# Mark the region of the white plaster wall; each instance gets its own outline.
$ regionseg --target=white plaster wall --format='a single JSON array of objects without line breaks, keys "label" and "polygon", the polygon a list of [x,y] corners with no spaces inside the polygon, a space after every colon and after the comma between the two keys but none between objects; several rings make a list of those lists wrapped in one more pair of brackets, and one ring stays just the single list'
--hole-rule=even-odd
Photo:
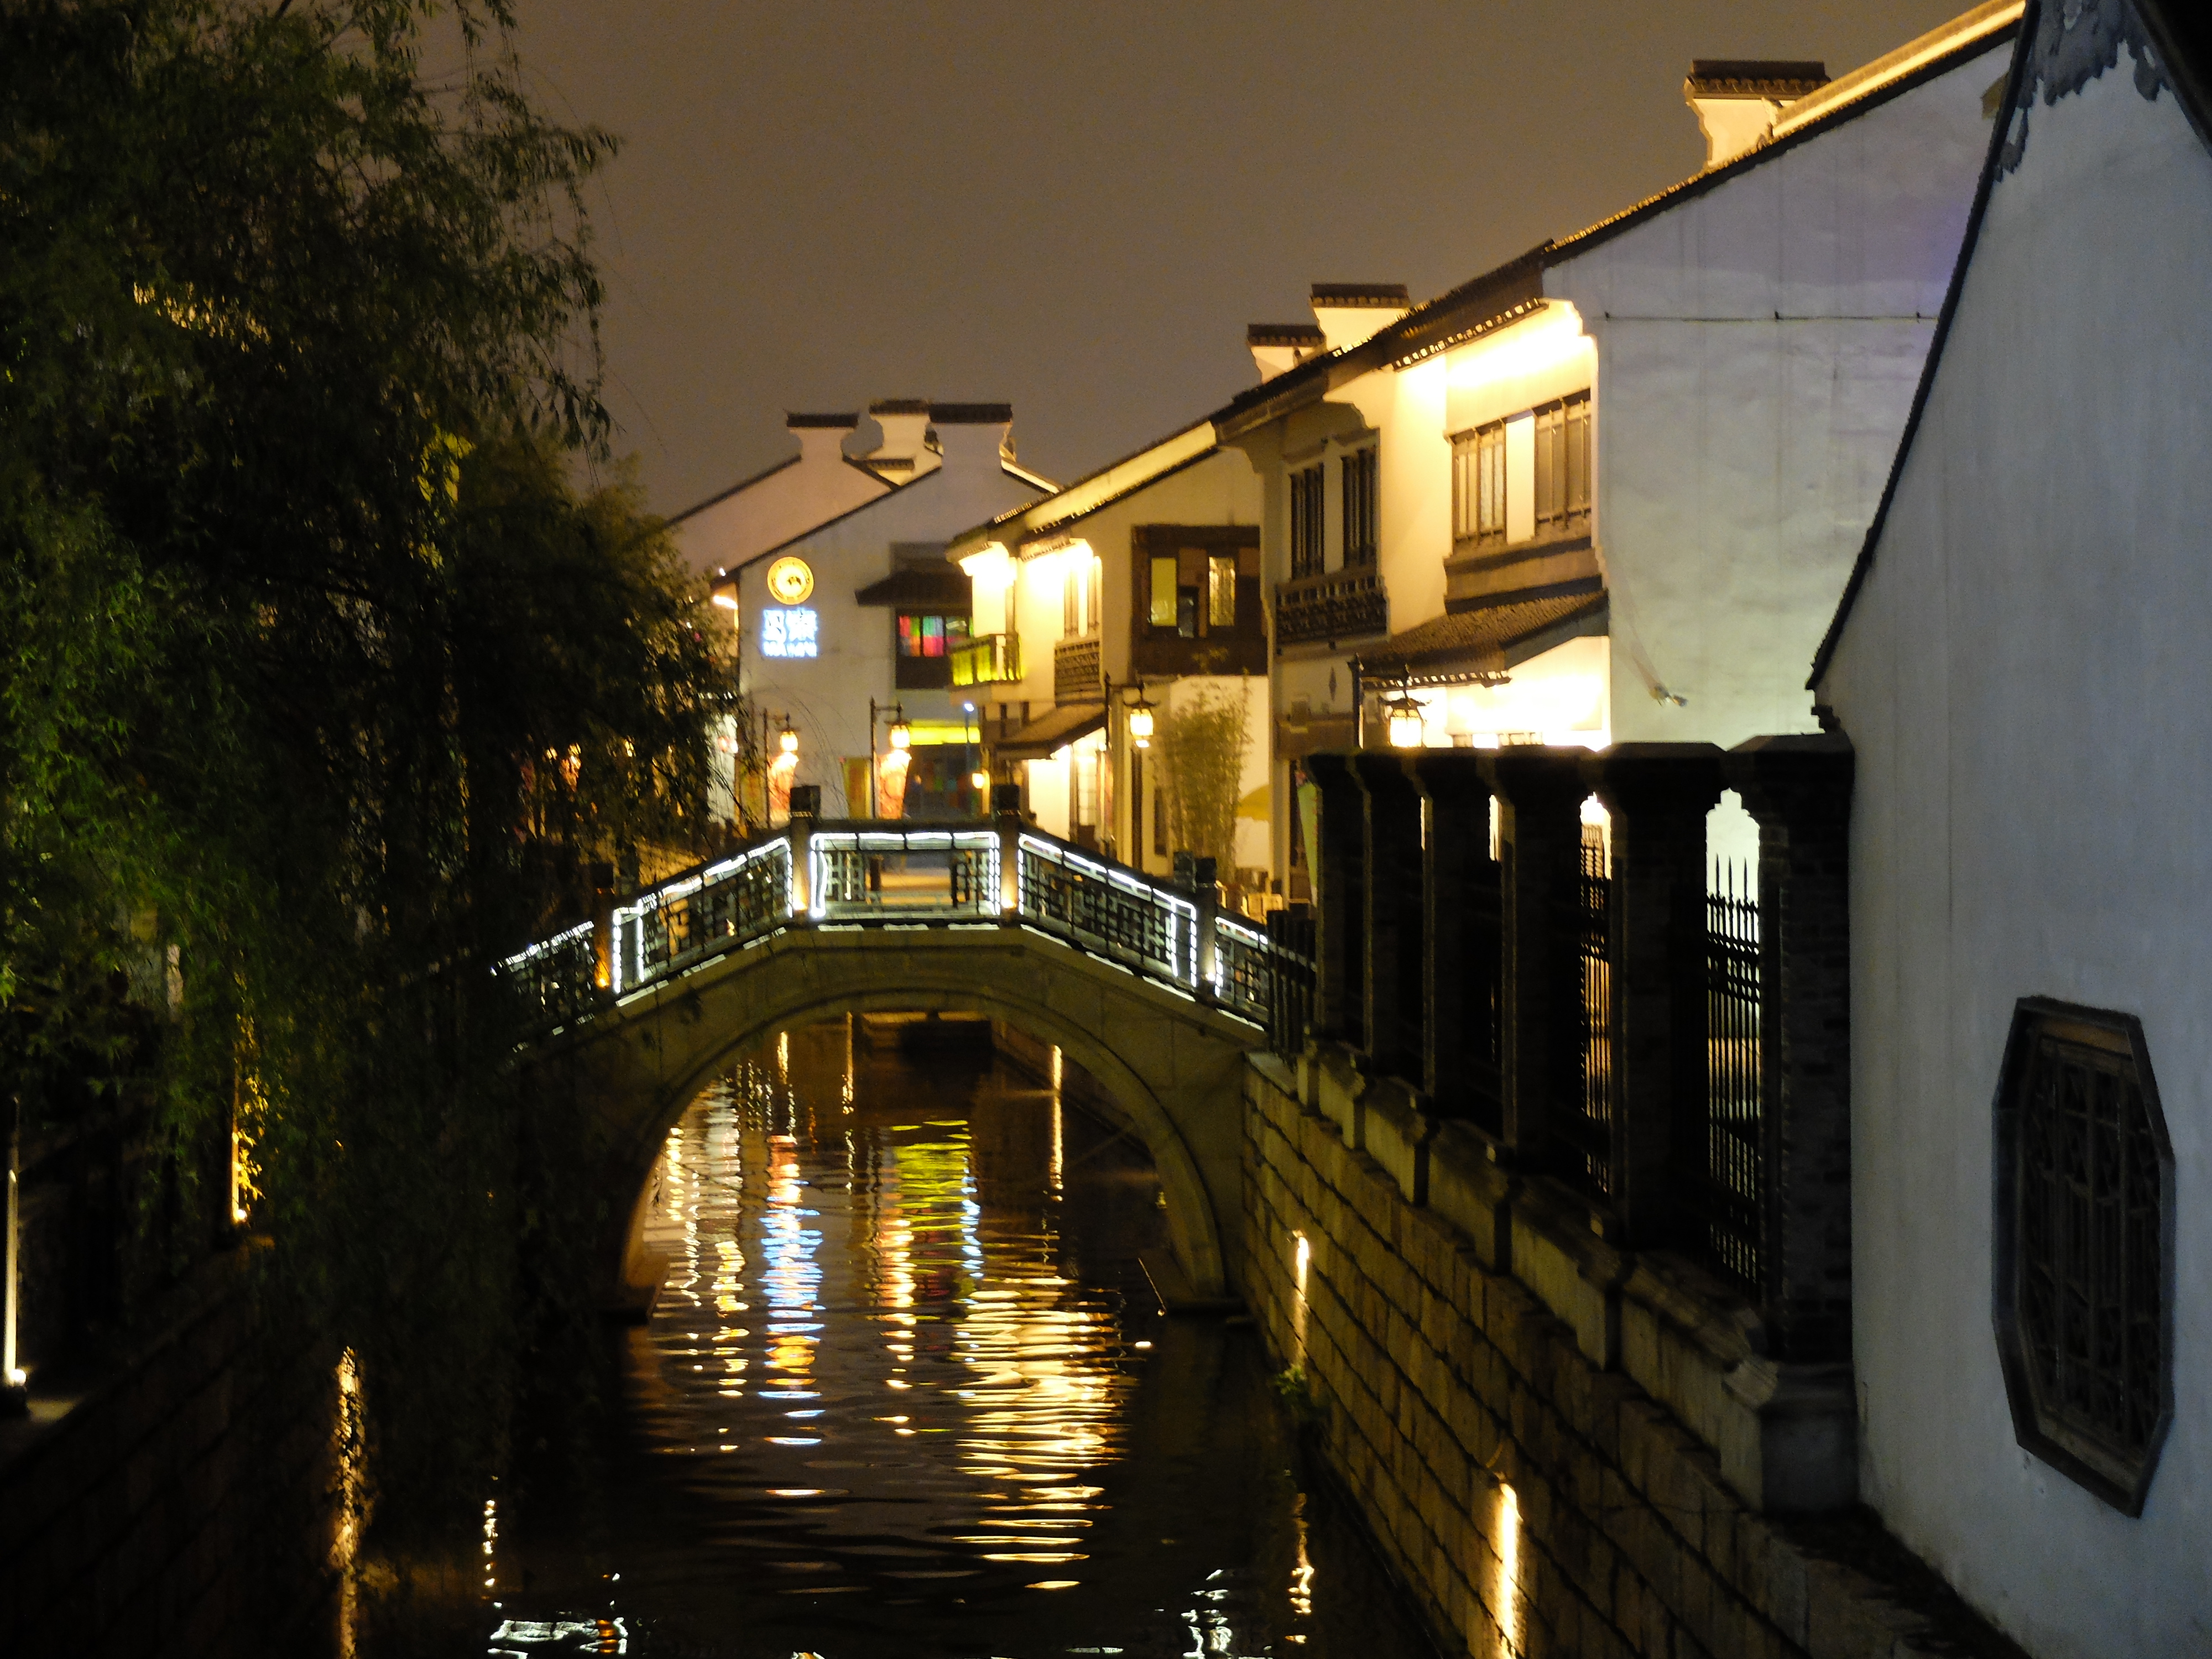
[{"label": "white plaster wall", "polygon": [[[2082,94],[2034,107],[2024,167],[1997,184],[1925,416],[1871,570],[1823,685],[1858,754],[1852,836],[1854,1204],[1856,1366],[1863,1399],[1863,1491],[1888,1526],[2040,1659],[2212,1653],[2212,1000],[2207,778],[2212,750],[2206,642],[2212,638],[2212,164],[2169,96],[2143,101],[2126,54]],[[2032,994],[2136,1012],[2142,1020],[2176,1153],[2175,1419],[2141,1519],[2125,1518],[2016,1446],[1991,1332],[1992,1092],[2014,1001]]]},{"label": "white plaster wall", "polygon": [[[1446,430],[1447,369],[1441,356],[1405,368],[1367,374],[1331,394],[1331,400],[1354,405],[1367,426],[1380,433],[1378,469],[1379,571],[1389,599],[1389,627],[1394,634],[1444,612],[1444,562],[1451,551],[1450,441]],[[1329,530],[1333,549],[1340,532],[1340,470],[1333,459],[1329,465]],[[1340,552],[1331,556],[1332,568],[1340,562]]]},{"label": "white plaster wall", "polygon": [[1981,95],[2005,67],[2008,48],[1997,46],[1917,88],[1710,189],[1548,270],[1546,290],[1573,302],[1598,350],[1595,405],[1595,531],[1611,597],[1616,740],[1710,740],[1729,746],[1753,735],[1816,729],[1803,678],[1879,498],[1948,282],[1989,133]]},{"label": "white plaster wall", "polygon": [[840,450],[843,432],[820,428],[799,430],[802,455],[676,520],[672,526],[679,549],[689,568],[702,574],[721,568],[736,568],[747,560],[889,492],[885,482],[845,460]]},{"label": "white plaster wall", "polygon": [[757,708],[790,714],[802,741],[794,783],[821,785],[826,813],[846,812],[843,759],[869,753],[869,702],[902,701],[909,719],[955,719],[965,691],[896,691],[893,686],[892,611],[856,604],[855,592],[890,573],[894,543],[946,543],[961,530],[1035,500],[1041,492],[997,467],[965,469],[947,465],[789,544],[785,550],[807,560],[817,578],[811,605],[820,616],[821,652],[814,659],[769,659],[757,653],[757,617],[769,601],[764,586],[769,561],[757,562],[740,574],[741,686]]}]

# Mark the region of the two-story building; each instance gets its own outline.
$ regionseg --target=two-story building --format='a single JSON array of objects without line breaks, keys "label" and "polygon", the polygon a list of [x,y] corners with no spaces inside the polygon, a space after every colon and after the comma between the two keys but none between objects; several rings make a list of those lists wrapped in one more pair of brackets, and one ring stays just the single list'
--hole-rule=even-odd
[{"label": "two-story building", "polygon": [[[1052,484],[1014,461],[1008,404],[897,402],[871,405],[885,444],[865,460],[883,475],[887,487],[841,514],[720,570],[714,593],[740,633],[740,687],[753,729],[735,735],[732,815],[757,823],[780,820],[794,783],[820,786],[825,811],[854,817],[978,816],[982,798],[973,780],[982,754],[975,712],[953,684],[953,659],[969,637],[969,583],[945,557],[946,544],[959,530],[1050,491]],[[706,531],[695,528],[686,548],[707,545]]]},{"label": "two-story building", "polygon": [[1025,799],[1042,826],[1153,872],[1165,872],[1177,850],[1214,857],[1226,884],[1263,886],[1267,857],[1267,636],[1261,572],[1258,480],[1243,455],[1217,445],[1212,422],[1204,420],[956,539],[951,551],[974,582],[974,640],[955,672],[983,697],[996,772],[1025,786]]},{"label": "two-story building", "polygon": [[1291,769],[1302,754],[1392,738],[1451,744],[1714,740],[1814,728],[1802,676],[1879,495],[1956,257],[2020,1],[1995,0],[1860,70],[1830,81],[1816,64],[1699,63],[1685,88],[1709,139],[1702,173],[1595,226],[1536,249],[1418,307],[1389,285],[1319,285],[1312,299],[1325,349],[1278,371],[1214,417],[1218,441],[1246,453],[1262,480],[1262,551],[1273,603],[1273,871],[1299,896]]}]

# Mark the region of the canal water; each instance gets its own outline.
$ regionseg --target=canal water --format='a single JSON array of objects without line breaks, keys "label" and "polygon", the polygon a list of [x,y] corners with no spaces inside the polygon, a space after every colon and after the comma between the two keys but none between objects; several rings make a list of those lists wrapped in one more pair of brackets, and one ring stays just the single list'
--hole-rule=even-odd
[{"label": "canal water", "polygon": [[510,1514],[486,1503],[482,1653],[520,1656],[613,1652],[751,1659],[1088,1656],[1428,1656],[1419,1624],[1339,1502],[1307,1478],[1250,1327],[1160,1314],[1138,1259],[1166,1245],[1158,1180],[1139,1144],[1073,1103],[1078,1079],[1030,1078],[987,1050],[875,1051],[842,1021],[778,1035],[703,1092],[670,1135],[654,1177],[650,1245],[671,1258],[666,1285],[647,1325],[628,1338],[623,1404],[586,1499]]}]

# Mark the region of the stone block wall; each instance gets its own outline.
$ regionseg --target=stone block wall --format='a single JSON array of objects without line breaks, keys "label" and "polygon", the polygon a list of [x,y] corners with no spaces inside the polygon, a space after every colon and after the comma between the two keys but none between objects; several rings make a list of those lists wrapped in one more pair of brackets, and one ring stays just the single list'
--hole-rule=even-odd
[{"label": "stone block wall", "polygon": [[1816,1522],[1791,1522],[1757,1512],[1723,1477],[1718,1456],[1626,1375],[1589,1357],[1575,1329],[1510,1271],[1486,1265],[1474,1240],[1407,1191],[1384,1164],[1348,1145],[1338,1124],[1302,1106],[1279,1070],[1260,1061],[1247,1071],[1244,1292],[1273,1353],[1304,1371],[1329,1465],[1362,1507],[1379,1546],[1423,1606],[1446,1652],[1567,1659],[1876,1659],[1923,1654],[2017,1656],[1861,1512]]},{"label": "stone block wall", "polygon": [[222,1259],[186,1285],[153,1334],[136,1347],[51,1389],[34,1377],[32,1416],[0,1425],[0,1655],[245,1659],[275,1654],[312,1659],[338,1650],[342,1592],[335,1568],[337,1393],[335,1358],[312,1344],[262,1340],[240,1261]]}]

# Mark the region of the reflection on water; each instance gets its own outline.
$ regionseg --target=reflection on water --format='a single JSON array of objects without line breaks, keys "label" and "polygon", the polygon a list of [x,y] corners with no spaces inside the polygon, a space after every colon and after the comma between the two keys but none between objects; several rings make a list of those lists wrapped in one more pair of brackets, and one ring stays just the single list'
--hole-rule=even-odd
[{"label": "reflection on water", "polygon": [[1326,1500],[1298,1490],[1250,1336],[1210,1322],[1163,1319],[1144,1290],[1136,1253],[1164,1244],[1157,1181],[1139,1146],[1001,1065],[980,1059],[872,1057],[842,1023],[781,1035],[703,1094],[669,1136],[655,1178],[648,1243],[672,1263],[650,1325],[630,1338],[623,1435],[591,1497],[538,1515],[485,1507],[489,1651],[763,1656],[1396,1654],[1425,1652],[1413,1620]]}]

